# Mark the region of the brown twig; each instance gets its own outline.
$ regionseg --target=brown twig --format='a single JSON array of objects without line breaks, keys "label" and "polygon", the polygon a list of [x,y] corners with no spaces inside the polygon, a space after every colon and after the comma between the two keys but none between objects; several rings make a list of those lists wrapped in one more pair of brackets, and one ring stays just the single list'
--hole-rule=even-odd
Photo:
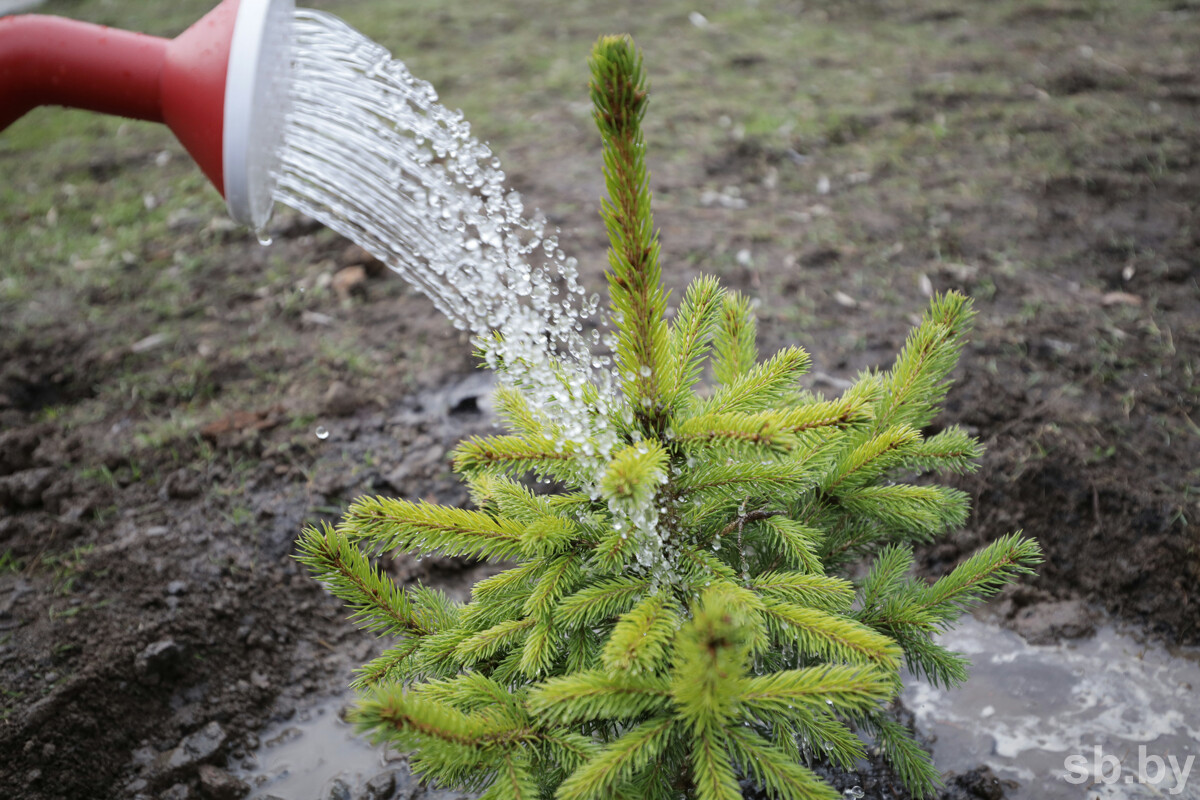
[{"label": "brown twig", "polygon": [[723,537],[742,526],[749,523],[763,520],[777,516],[783,515],[787,512],[780,510],[768,510],[762,509],[741,514],[718,533],[716,538]]}]

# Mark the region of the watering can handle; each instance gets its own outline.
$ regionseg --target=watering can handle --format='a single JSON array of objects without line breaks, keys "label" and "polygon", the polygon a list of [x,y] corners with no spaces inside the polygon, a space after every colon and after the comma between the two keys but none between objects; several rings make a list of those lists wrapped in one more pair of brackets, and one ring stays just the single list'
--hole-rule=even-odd
[{"label": "watering can handle", "polygon": [[148,35],[52,16],[36,15],[0,16],[0,131],[35,107],[41,105],[59,105],[163,123],[160,83],[169,40]]}]

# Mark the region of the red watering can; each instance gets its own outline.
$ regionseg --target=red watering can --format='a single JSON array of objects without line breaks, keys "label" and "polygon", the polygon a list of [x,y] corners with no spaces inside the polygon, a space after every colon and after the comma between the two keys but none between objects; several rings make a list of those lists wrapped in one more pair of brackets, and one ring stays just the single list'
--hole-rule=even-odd
[{"label": "red watering can", "polygon": [[167,124],[225,199],[234,220],[260,228],[266,223],[271,211],[273,186],[270,173],[286,113],[293,0],[226,0],[173,40],[50,16],[20,15],[0,18],[0,131],[38,105],[59,105]]}]

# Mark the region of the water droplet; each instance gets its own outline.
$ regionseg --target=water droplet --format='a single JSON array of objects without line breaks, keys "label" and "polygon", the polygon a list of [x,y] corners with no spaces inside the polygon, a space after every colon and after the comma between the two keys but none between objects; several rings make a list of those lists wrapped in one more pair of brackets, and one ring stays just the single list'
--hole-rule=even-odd
[{"label": "water droplet", "polygon": [[323,426],[318,426],[315,431],[316,437],[320,440],[324,440],[328,438],[330,434],[328,430]]},{"label": "water droplet", "polygon": [[256,237],[261,246],[270,246],[273,241],[270,235],[265,230],[256,231]]},{"label": "water droplet", "polygon": [[826,750],[831,750],[833,747],[833,743],[829,741],[825,741],[822,746]]}]

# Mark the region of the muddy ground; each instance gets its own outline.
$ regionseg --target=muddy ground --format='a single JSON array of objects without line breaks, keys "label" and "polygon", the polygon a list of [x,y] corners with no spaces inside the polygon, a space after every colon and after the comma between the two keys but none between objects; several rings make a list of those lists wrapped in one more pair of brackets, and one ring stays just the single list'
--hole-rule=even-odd
[{"label": "muddy ground", "polygon": [[[645,13],[513,0],[486,5],[320,2],[389,46],[466,115],[503,158],[513,186],[548,214],[592,285],[601,287],[605,240],[595,209],[602,188],[595,138],[587,118],[585,53],[598,33],[628,30],[645,49],[655,92],[647,131],[667,281],[677,290],[702,271],[758,298],[765,352],[797,342],[814,354],[813,388],[832,393],[860,368],[888,363],[930,292],[955,287],[975,296],[980,316],[940,422],[968,425],[989,447],[978,473],[957,480],[976,500],[968,527],[922,553],[922,573],[937,577],[982,543],[1018,527],[1041,541],[1048,558],[1037,578],[1006,594],[991,610],[1036,641],[1086,633],[1089,617],[1105,611],[1171,643],[1200,643],[1200,88],[1200,5],[1188,0],[824,1],[656,5]],[[489,430],[486,380],[474,368],[467,343],[412,290],[351,244],[284,210],[273,224],[269,249],[225,221],[219,201],[167,133],[152,126],[39,109],[0,136],[0,787],[12,798],[238,797],[222,766],[255,746],[260,728],[336,691],[374,646],[291,561],[292,541],[304,523],[331,518],[362,492],[465,503],[445,456],[460,436]],[[173,36],[208,5],[188,0],[150,19],[134,0],[62,0],[48,11]],[[397,563],[396,576],[466,590],[474,573],[460,563]],[[981,776],[960,783],[954,796],[997,797],[1002,787]],[[878,797],[890,791],[886,774],[865,787]]]}]

